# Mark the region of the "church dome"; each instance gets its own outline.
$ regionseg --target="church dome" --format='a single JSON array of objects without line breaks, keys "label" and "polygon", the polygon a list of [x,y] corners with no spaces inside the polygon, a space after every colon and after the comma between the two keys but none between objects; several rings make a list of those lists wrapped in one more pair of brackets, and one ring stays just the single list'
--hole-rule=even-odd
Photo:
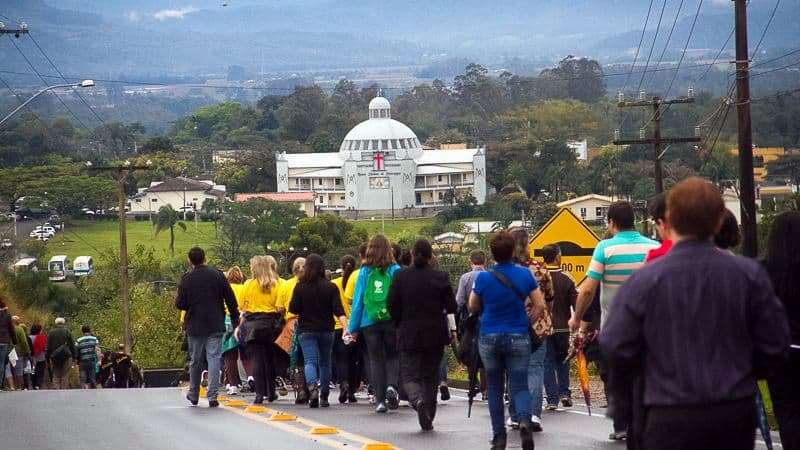
[{"label": "church dome", "polygon": [[369,118],[355,126],[345,137],[340,148],[340,153],[344,159],[361,159],[361,153],[367,152],[372,153],[377,151],[390,152],[396,152],[396,159],[417,158],[422,155],[422,147],[416,135],[408,126],[391,118],[391,106],[388,100],[380,96],[373,99],[369,105]]}]

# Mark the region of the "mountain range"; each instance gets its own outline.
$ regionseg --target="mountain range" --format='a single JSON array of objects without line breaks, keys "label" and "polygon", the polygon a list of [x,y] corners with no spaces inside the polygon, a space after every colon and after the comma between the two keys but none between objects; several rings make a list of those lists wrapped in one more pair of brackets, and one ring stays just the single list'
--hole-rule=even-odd
[{"label": "mountain range", "polygon": [[[648,6],[653,5],[641,55],[646,56],[662,6],[664,10],[653,59],[660,54],[676,15],[676,26],[665,52],[665,61],[675,61],[682,50],[700,0],[536,0],[507,0],[493,3],[482,0],[27,0],[4,0],[0,12],[9,26],[25,20],[36,40],[64,73],[100,76],[224,75],[228,66],[241,65],[253,72],[317,71],[402,66],[422,66],[453,58],[465,58],[491,65],[513,58],[554,62],[568,54],[592,57],[606,63],[630,61],[640,39]],[[702,5],[689,46],[689,58],[701,58],[716,53],[733,27],[733,8],[730,0],[706,0]],[[800,0],[783,0],[760,50],[790,49],[800,43]],[[757,43],[776,0],[754,0],[750,1],[750,42]],[[31,72],[12,44],[0,44],[0,59],[8,70]],[[23,37],[17,43],[36,65],[45,64],[34,45]]]}]

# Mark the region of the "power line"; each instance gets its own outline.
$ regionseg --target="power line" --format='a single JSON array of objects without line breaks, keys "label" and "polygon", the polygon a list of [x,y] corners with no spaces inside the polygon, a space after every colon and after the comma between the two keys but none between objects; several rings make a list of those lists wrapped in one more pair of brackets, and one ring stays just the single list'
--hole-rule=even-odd
[{"label": "power line", "polygon": [[676,26],[678,20],[684,4],[685,0],[680,0],[680,2],[671,28],[655,68],[659,68],[661,63],[662,62],[667,50]]},{"label": "power line", "polygon": [[623,93],[627,87],[628,82],[637,62],[646,31],[652,9],[653,4],[653,0],[650,1],[647,14],[645,22],[637,49],[635,53],[634,59],[630,69],[625,80],[622,90]]},{"label": "power line", "polygon": [[762,66],[767,64],[797,53],[800,53],[800,49],[796,49],[779,56],[754,64],[750,65],[750,68]]},{"label": "power line", "polygon": [[677,77],[678,73],[684,59],[690,42],[694,32],[701,9],[704,0],[700,0],[691,26],[681,55],[677,65],[677,68],[664,95],[665,98],[668,97],[671,90]]},{"label": "power line", "polygon": [[732,28],[727,38],[714,58],[711,64],[709,64],[705,71],[695,80],[694,84],[697,85],[701,80],[705,78],[710,71],[713,66],[714,66],[724,50],[727,48],[728,44],[733,36],[736,28]]},{"label": "power line", "polygon": [[660,12],[655,33],[653,39],[650,50],[648,54],[647,60],[639,84],[637,88],[637,92],[641,90],[641,87],[644,81],[654,49],[657,40],[665,9],[667,1],[668,0],[664,0]]},{"label": "power line", "polygon": [[[47,82],[42,74],[37,71],[35,67],[27,56],[22,50],[16,43],[13,39],[9,38],[12,44],[22,56],[25,60],[31,69],[37,74],[41,81],[44,86],[47,87]],[[87,130],[91,131],[86,125],[68,106],[64,101],[58,94],[51,90],[50,92],[55,96],[64,107],[81,126]]]},{"label": "power line", "polygon": [[768,20],[767,24],[766,24],[758,42],[752,53],[751,59],[755,57],[769,29],[773,20],[777,10],[782,0],[777,0]]},{"label": "power line", "polygon": [[754,73],[749,75],[750,78],[763,75],[770,73],[776,72],[782,70],[787,69],[794,66],[800,65],[800,60],[789,64],[779,67]]},{"label": "power line", "polygon": [[[45,52],[29,31],[28,35],[31,40],[35,45],[40,52],[64,81],[66,83],[70,82],[65,78],[63,74]],[[81,101],[93,114],[100,122],[101,124],[105,124],[105,121],[85,99],[75,87],[71,88]]]},{"label": "power line", "polygon": [[774,98],[779,98],[783,96],[790,95],[800,92],[800,88],[796,88],[790,90],[782,91],[778,91],[770,95],[754,98],[750,100],[751,103],[756,102],[762,101]]}]

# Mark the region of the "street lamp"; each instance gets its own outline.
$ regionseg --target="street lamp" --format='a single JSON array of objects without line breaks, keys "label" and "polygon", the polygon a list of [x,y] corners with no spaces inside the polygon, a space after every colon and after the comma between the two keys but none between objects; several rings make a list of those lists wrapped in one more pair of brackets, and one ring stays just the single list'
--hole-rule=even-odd
[{"label": "street lamp", "polygon": [[95,86],[94,80],[86,80],[80,81],[80,83],[68,84],[64,84],[49,86],[42,89],[37,92],[31,97],[16,108],[12,111],[0,121],[0,126],[1,126],[18,112],[26,106],[33,100],[42,94],[48,91],[59,88],[67,88],[65,87],[74,88],[80,87],[83,88],[87,88]]}]

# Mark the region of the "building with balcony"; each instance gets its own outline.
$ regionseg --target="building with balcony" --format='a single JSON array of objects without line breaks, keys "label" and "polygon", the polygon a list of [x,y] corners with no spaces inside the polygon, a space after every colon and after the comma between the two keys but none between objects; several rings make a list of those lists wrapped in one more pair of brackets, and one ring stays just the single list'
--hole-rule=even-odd
[{"label": "building with balcony", "polygon": [[346,215],[394,210],[409,216],[429,215],[447,205],[450,199],[472,195],[480,205],[486,201],[486,177],[485,148],[458,148],[431,150],[423,149],[415,133],[404,124],[391,118],[391,105],[384,97],[376,97],[369,104],[369,118],[354,127],[345,137],[337,153],[288,154],[284,152],[277,155],[277,192],[314,192],[317,211],[335,212]]},{"label": "building with balcony", "polygon": [[146,217],[158,212],[161,207],[169,205],[174,209],[181,212],[191,212],[200,210],[206,200],[220,200],[225,198],[227,188],[223,185],[216,185],[210,180],[199,180],[183,177],[167,178],[163,181],[152,182],[148,188],[140,188],[136,194],[131,197],[128,203],[130,214],[135,217]]}]

